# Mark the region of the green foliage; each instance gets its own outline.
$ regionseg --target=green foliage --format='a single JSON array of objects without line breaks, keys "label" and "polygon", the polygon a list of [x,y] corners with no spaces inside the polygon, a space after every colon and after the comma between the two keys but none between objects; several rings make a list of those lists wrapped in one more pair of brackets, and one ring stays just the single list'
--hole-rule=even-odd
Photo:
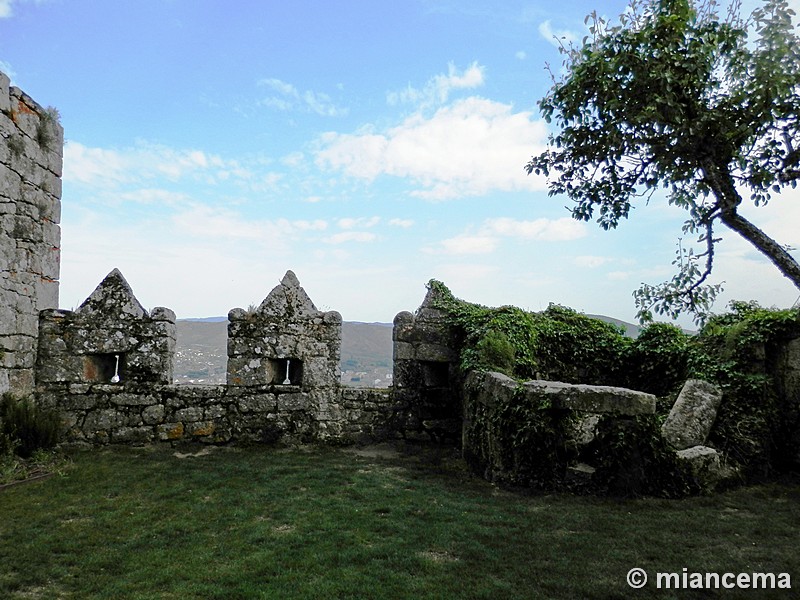
[{"label": "green foliage", "polygon": [[547,176],[550,195],[565,195],[573,201],[572,216],[580,221],[596,220],[603,229],[615,228],[637,202],[648,202],[661,187],[669,203],[684,209],[688,215],[682,232],[697,239],[698,250],[679,247],[674,278],[657,286],[645,285],[635,295],[641,321],[652,321],[652,313],[671,315],[687,311],[703,322],[720,287],[707,284],[718,240],[713,229],[721,222],[747,239],[800,288],[800,265],[787,251],[737,212],[743,200],[738,189],[746,189],[757,206],[800,179],[800,149],[793,147],[800,136],[800,44],[786,0],[767,0],[745,21],[739,16],[736,2],[726,18],[720,18],[715,0],[633,0],[628,10],[613,24],[594,13],[586,18],[590,33],[579,46],[562,47],[564,62],[547,95],[539,103],[544,118],[558,127],[550,137],[548,150],[530,159],[526,171]]},{"label": "green foliage", "polygon": [[613,495],[631,497],[646,495],[673,498],[679,498],[697,492],[699,488],[679,462],[675,452],[661,436],[659,419],[652,415],[645,415],[634,418],[624,419],[606,416],[598,423],[596,437],[589,452],[594,452],[597,466],[594,481],[601,491]]},{"label": "green foliage", "polygon": [[495,370],[509,375],[513,374],[515,359],[515,350],[508,337],[503,331],[491,329],[477,342],[475,350],[478,363],[485,368]]},{"label": "green foliage", "polygon": [[549,405],[540,403],[534,404],[520,389],[510,400],[497,408],[491,417],[493,421],[490,426],[496,431],[505,433],[495,437],[508,443],[497,450],[499,457],[511,479],[506,483],[541,489],[550,489],[563,480],[571,455],[568,441],[571,419],[567,411],[559,411],[552,409]]},{"label": "green foliage", "polygon": [[48,107],[41,115],[36,130],[36,140],[40,147],[50,150],[52,145],[55,140],[55,134],[54,130],[60,123],[60,115],[58,111],[55,107]]},{"label": "green foliage", "polygon": [[[641,484],[642,493],[678,496],[693,488],[674,460],[674,453],[665,446],[656,424],[667,415],[681,386],[690,377],[714,382],[723,389],[724,397],[709,442],[752,474],[765,475],[776,469],[792,468],[788,461],[800,451],[795,431],[800,427],[800,408],[796,400],[783,398],[772,379],[776,353],[787,340],[800,336],[800,310],[767,310],[752,302],[732,302],[730,312],[711,318],[697,336],[690,336],[671,324],[655,323],[643,329],[637,339],[626,338],[616,327],[554,304],[541,313],[530,313],[514,307],[489,308],[457,300],[442,282],[432,281],[428,285],[437,292],[435,306],[444,311],[457,331],[462,370],[496,370],[520,379],[540,378],[567,382],[624,386],[654,394],[659,398],[653,422],[640,420],[628,430],[603,433],[608,451],[600,477],[607,487],[621,493],[633,484],[618,479],[626,463],[646,478]],[[522,469],[525,478],[546,487],[564,467],[563,433],[568,425],[546,407],[528,407],[517,398],[516,403],[503,408],[499,416],[478,415],[473,418],[493,420],[475,427],[502,427],[514,439],[503,460]],[[633,447],[642,456],[632,456]]]},{"label": "green foliage", "polygon": [[15,452],[20,442],[5,431],[5,426],[1,417],[0,419],[0,461],[2,461],[4,457],[11,457]]},{"label": "green foliage", "polygon": [[654,394],[659,397],[666,396],[676,391],[687,380],[691,350],[690,338],[679,328],[673,325],[664,323],[653,323],[641,331],[638,337],[630,344],[625,357],[625,368],[628,374],[627,387]]},{"label": "green foliage", "polygon": [[36,450],[53,448],[57,444],[61,422],[58,416],[55,412],[42,408],[29,398],[19,398],[9,393],[5,393],[0,402],[0,424],[2,428],[0,432],[0,438],[4,436],[13,441],[15,453],[23,458],[29,458]]},{"label": "green foliage", "polygon": [[773,310],[763,308],[754,302],[732,302],[730,312],[712,318],[701,331],[697,339],[691,367],[694,376],[717,383],[724,390],[724,399],[711,434],[711,442],[734,460],[746,466],[751,475],[768,475],[772,470],[792,467],[787,463],[800,449],[793,446],[792,433],[798,426],[797,407],[791,405],[792,399],[783,398],[772,377],[770,362],[783,342],[800,334],[800,313],[797,309]]},{"label": "green foliage", "polygon": [[18,158],[23,155],[25,150],[25,146],[24,141],[20,134],[10,136],[7,140],[7,144],[10,152],[13,157]]},{"label": "green foliage", "polygon": [[622,359],[631,340],[624,335],[621,329],[614,325],[588,317],[569,308],[552,304],[539,315],[536,350],[543,378],[571,383],[586,383],[600,385],[615,385],[619,383],[621,375],[620,369]]},{"label": "green foliage", "polygon": [[436,292],[434,306],[447,314],[450,322],[458,332],[462,370],[496,370],[521,379],[541,378],[576,383],[612,384],[619,379],[619,362],[630,342],[616,326],[586,316],[566,307],[552,305],[540,313],[533,313],[511,306],[491,308],[458,300],[443,283],[432,279],[427,286]]}]

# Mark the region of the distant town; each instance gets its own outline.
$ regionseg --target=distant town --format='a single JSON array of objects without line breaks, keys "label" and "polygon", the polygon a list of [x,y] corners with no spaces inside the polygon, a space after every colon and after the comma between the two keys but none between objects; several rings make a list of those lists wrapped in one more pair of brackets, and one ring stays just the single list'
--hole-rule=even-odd
[{"label": "distant town", "polygon": [[[177,342],[174,379],[176,384],[219,385],[226,383],[227,345],[227,320],[223,317],[198,320],[179,320],[177,324]],[[387,388],[392,385],[392,325],[385,323],[371,323],[343,322],[340,368],[340,380],[343,385],[356,387]]]}]

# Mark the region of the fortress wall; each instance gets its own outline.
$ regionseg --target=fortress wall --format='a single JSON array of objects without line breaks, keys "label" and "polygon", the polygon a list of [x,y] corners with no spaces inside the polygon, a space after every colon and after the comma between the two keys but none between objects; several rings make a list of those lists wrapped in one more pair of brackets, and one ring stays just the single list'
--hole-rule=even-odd
[{"label": "fortress wall", "polygon": [[40,310],[58,307],[58,285],[60,266],[60,211],[63,132],[55,109],[44,109],[18,88],[11,86],[9,78],[0,71],[0,393],[8,391],[27,393],[33,391],[38,329],[38,315]]}]

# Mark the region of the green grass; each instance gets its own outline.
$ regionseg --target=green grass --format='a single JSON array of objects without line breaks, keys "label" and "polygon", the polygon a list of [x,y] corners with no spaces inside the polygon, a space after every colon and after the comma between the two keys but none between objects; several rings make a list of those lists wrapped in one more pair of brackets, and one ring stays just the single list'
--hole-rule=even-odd
[{"label": "green grass", "polygon": [[[0,598],[226,599],[273,598],[637,598],[738,597],[721,591],[694,596],[657,589],[651,584],[639,591],[629,589],[624,578],[631,567],[642,567],[652,575],[657,571],[789,572],[795,593],[800,584],[800,557],[797,528],[800,523],[800,485],[770,485],[680,501],[604,499],[563,495],[523,496],[505,492],[465,472],[456,459],[428,454],[390,458],[368,458],[333,449],[279,451],[267,448],[221,449],[203,456],[178,458],[170,448],[119,449],[77,453],[68,471],[44,481],[11,487],[0,492]],[[741,590],[739,598],[773,597],[753,590]]]}]

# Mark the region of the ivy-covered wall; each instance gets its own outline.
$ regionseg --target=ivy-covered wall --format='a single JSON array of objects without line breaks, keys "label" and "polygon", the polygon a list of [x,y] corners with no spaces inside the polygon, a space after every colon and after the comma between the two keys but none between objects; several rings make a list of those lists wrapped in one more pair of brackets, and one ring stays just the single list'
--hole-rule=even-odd
[{"label": "ivy-covered wall", "polygon": [[[624,424],[604,418],[594,425],[597,452],[616,444],[618,450],[606,453],[602,463],[609,486],[613,473],[627,461],[658,464],[661,473],[673,472],[674,477],[645,478],[642,489],[672,495],[692,488],[691,476],[674,463],[674,452],[666,448],[659,429],[687,379],[703,379],[721,388],[724,396],[707,440],[708,451],[685,454],[707,456],[715,449],[724,463],[736,467],[745,478],[762,477],[789,470],[800,470],[800,311],[764,309],[753,303],[732,302],[729,311],[710,320],[697,335],[690,335],[669,324],[655,323],[644,328],[636,339],[625,336],[619,328],[554,304],[537,314],[510,307],[491,308],[458,300],[441,282],[431,281],[428,287],[436,292],[434,306],[446,316],[442,322],[448,324],[458,349],[458,362],[462,372],[495,371],[522,381],[533,379],[618,386],[650,393],[657,397],[655,415]],[[561,422],[551,410],[513,395],[506,410],[489,417],[484,432],[501,423],[507,438],[530,442],[530,428],[551,431],[550,441],[559,439]],[[550,472],[526,477],[530,485],[551,485],[553,470],[565,473],[565,462],[536,459],[531,468]],[[556,452],[546,439],[539,440],[549,451],[530,450],[544,457]],[[468,429],[476,427],[475,414],[467,415]],[[479,459],[477,464],[491,464],[491,460]],[[517,421],[506,419],[515,412]]]}]

